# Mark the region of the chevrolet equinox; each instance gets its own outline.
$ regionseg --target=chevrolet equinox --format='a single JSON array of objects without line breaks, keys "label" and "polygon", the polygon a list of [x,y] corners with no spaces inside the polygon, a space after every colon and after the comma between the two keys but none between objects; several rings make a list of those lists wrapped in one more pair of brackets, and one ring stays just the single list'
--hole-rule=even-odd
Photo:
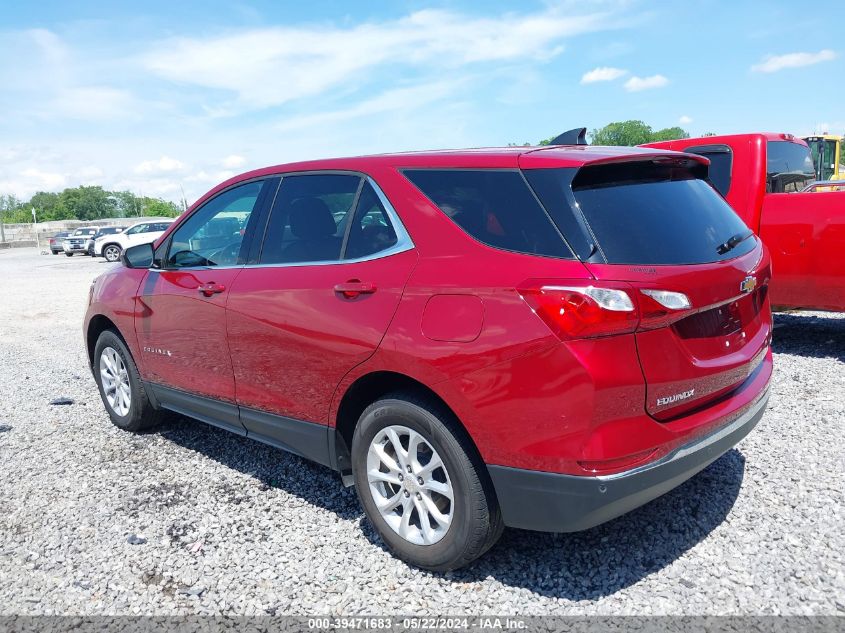
[{"label": "chevrolet equinox", "polygon": [[261,169],[227,180],[202,197],[155,242],[126,249],[118,265],[92,283],[84,331],[91,368],[111,421],[128,432],[152,428],[167,409],[299,455],[338,471],[345,485],[354,485],[368,519],[395,555],[416,566],[440,572],[466,565],[490,549],[505,527],[568,533],[598,525],[660,496],[706,467],[748,434],[764,413],[772,367],[768,251],[710,185],[707,158],[667,151],[566,145],[413,153],[312,161]]}]

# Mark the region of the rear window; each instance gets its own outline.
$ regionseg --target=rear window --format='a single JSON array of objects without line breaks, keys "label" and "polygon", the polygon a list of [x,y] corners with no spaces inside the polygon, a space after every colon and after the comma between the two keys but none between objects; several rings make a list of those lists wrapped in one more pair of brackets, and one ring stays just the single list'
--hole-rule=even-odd
[{"label": "rear window", "polygon": [[768,141],[767,146],[767,192],[774,193],[787,193],[800,192],[808,185],[815,181],[815,171],[809,147],[801,144],[787,141]]},{"label": "rear window", "polygon": [[516,171],[486,169],[482,170],[459,169],[447,170],[405,170],[403,174],[454,222],[475,239],[492,247],[522,253],[572,259],[572,254],[547,214],[537,201],[520,173]]},{"label": "rear window", "polygon": [[[720,246],[734,236],[751,234],[749,229],[731,208],[702,177],[702,170],[649,161],[585,167],[578,171],[570,183],[574,197],[608,264],[675,265],[709,263],[736,257],[751,251],[755,245],[755,239],[745,239],[726,252],[720,253]],[[570,169],[542,171],[557,171],[562,179],[572,178]]]}]

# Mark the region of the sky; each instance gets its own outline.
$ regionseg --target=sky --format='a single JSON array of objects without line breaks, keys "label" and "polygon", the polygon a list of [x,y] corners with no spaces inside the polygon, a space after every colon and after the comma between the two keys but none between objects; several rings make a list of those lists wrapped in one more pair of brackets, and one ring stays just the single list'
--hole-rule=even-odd
[{"label": "sky", "polygon": [[393,1],[226,2],[42,0],[36,3],[0,1],[0,192],[26,199],[34,193],[87,184],[179,201],[183,192],[189,203],[222,180],[252,168],[306,159],[424,149],[492,146],[538,141],[574,127],[597,128],[616,120],[641,119],[656,129],[679,125],[692,134],[762,131],[845,134],[845,3],[820,0],[803,9],[793,1],[718,1],[558,0],[510,2]]}]

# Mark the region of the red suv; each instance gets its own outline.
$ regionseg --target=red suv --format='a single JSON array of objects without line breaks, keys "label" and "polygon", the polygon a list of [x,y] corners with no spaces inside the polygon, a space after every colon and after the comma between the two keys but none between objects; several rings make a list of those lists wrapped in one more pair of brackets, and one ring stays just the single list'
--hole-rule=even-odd
[{"label": "red suv", "polygon": [[768,252],[707,181],[707,158],[649,149],[561,146],[413,153],[315,161],[261,169],[233,178],[207,193],[155,243],[126,249],[121,266],[93,282],[84,329],[90,363],[108,413],[118,427],[134,432],[154,426],[163,410],[175,411],[305,457],[339,471],[345,485],[355,485],[368,518],[395,554],[416,566],[443,571],[467,564],[492,546],[505,526],[559,532],[588,529],[652,500],[703,469],[743,438],[764,414],[772,366]]}]

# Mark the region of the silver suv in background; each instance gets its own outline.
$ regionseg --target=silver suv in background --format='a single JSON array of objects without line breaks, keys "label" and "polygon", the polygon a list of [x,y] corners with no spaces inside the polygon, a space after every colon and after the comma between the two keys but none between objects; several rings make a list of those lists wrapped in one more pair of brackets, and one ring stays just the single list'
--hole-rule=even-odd
[{"label": "silver suv in background", "polygon": [[102,256],[108,261],[113,262],[117,261],[124,250],[129,247],[153,242],[164,233],[174,220],[155,220],[136,223],[120,233],[98,237],[94,241],[93,251],[95,256]]},{"label": "silver suv in background", "polygon": [[63,250],[66,256],[70,257],[77,253],[88,254],[88,240],[98,232],[98,227],[85,227],[76,229],[67,237],[63,240],[62,245]]}]

